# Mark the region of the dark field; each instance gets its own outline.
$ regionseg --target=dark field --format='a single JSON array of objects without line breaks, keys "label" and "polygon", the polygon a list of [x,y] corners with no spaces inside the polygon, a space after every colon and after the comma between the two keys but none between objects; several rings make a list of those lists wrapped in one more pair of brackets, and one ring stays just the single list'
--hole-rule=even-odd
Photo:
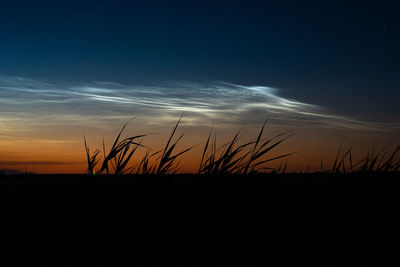
[{"label": "dark field", "polygon": [[193,175],[137,176],[33,175],[0,176],[1,218],[1,266],[23,265],[28,266],[164,266],[168,265],[183,266],[267,266],[383,266],[400,264],[400,226],[399,222],[400,174],[338,175],[312,174],[297,174],[271,175],[255,176],[203,176]]}]

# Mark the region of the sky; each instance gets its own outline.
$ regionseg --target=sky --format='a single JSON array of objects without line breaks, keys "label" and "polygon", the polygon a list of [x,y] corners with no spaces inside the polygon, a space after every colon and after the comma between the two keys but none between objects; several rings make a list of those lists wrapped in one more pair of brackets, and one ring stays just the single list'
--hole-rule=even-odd
[{"label": "sky", "polygon": [[[265,119],[269,118],[267,134],[293,130],[297,133],[281,148],[282,152],[301,151],[300,155],[291,159],[293,168],[302,168],[307,165],[318,165],[321,157],[333,158],[339,144],[344,140],[364,152],[372,146],[397,141],[400,133],[399,106],[400,58],[400,4],[395,1],[283,1],[203,1],[195,2],[149,1],[2,1],[0,8],[0,168],[18,169],[25,168],[39,172],[84,172],[85,162],[82,139],[86,135],[92,148],[99,147],[103,137],[109,142],[127,120],[135,116],[128,126],[127,133],[155,133],[147,138],[149,145],[156,148],[162,146],[175,121],[184,113],[181,130],[185,133],[184,144],[198,145],[205,140],[210,127],[214,126],[222,143],[243,126],[243,138],[254,137]],[[197,164],[198,155],[195,148],[186,159],[187,172]]]}]

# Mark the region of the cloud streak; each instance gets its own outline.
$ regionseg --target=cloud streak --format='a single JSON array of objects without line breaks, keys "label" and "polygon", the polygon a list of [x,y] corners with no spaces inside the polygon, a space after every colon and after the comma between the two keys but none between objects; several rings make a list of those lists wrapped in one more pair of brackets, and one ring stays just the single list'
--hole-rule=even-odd
[{"label": "cloud streak", "polygon": [[155,124],[164,122],[166,118],[175,117],[180,113],[185,112],[185,120],[187,124],[196,125],[209,125],[213,122],[235,124],[258,124],[267,117],[272,118],[275,124],[290,127],[302,127],[319,126],[349,129],[381,131],[390,130],[399,130],[400,122],[388,123],[383,123],[360,120],[346,116],[336,115],[319,106],[281,97],[278,89],[264,86],[246,86],[222,82],[204,83],[182,82],[165,83],[161,85],[153,86],[126,85],[109,82],[97,82],[82,84],[72,84],[43,82],[30,79],[6,76],[0,76],[0,136],[16,130],[23,122],[27,127],[44,126],[53,124],[68,125],[84,125],[90,122],[95,124],[95,119],[114,118],[125,118],[134,115],[144,120],[149,120]]}]

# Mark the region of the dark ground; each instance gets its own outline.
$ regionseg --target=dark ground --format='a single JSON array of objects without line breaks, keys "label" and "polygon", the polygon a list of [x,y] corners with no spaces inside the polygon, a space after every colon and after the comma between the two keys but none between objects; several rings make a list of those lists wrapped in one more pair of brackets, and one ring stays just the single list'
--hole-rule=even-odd
[{"label": "dark ground", "polygon": [[0,176],[1,234],[0,266],[78,266],[194,266],[249,266],[253,265],[266,266],[395,266],[400,264],[400,227],[398,218],[400,205],[400,175],[376,174],[367,176],[359,175],[346,175],[334,176],[315,174],[278,175],[242,177],[237,176],[215,177],[188,175],[162,176],[132,176],[26,175]]}]

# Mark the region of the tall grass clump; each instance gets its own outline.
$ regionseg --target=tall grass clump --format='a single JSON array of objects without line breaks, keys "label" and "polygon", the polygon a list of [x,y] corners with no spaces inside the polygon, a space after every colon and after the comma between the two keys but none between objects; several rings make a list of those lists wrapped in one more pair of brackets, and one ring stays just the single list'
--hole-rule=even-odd
[{"label": "tall grass clump", "polygon": [[[342,173],[353,172],[357,166],[361,164],[361,161],[356,162],[358,163],[353,163],[353,159],[352,154],[353,146],[349,148],[346,150],[344,149],[344,145],[342,142],[338,150],[336,157],[331,170],[331,173],[334,174]],[[322,167],[322,162],[321,165]]]},{"label": "tall grass clump", "polygon": [[[181,115],[174,127],[166,144],[163,148],[155,152],[150,154],[150,151],[147,151],[137,167],[136,174],[142,174],[146,175],[155,174],[172,174],[176,173],[179,169],[179,163],[178,158],[193,148],[191,147],[187,148],[173,155],[173,153],[177,145],[184,135],[183,133],[173,142],[176,131],[182,119],[182,115]],[[153,162],[151,160],[154,158]]]},{"label": "tall grass clump", "polygon": [[[198,174],[205,174],[215,175],[226,174],[246,174],[255,173],[267,170],[278,171],[273,168],[265,166],[266,163],[276,160],[288,157],[295,153],[290,153],[268,158],[265,157],[271,151],[287,139],[291,137],[294,133],[285,133],[277,135],[271,138],[263,138],[263,133],[267,122],[265,121],[256,139],[240,145],[237,144],[239,139],[240,131],[235,134],[231,141],[223,145],[217,149],[216,138],[215,133],[212,141],[211,139],[213,130],[211,129],[205,144],[202,155]],[[279,168],[279,173],[281,170],[285,173],[287,166],[287,161],[283,169]]]},{"label": "tall grass clump", "polygon": [[86,141],[86,137],[84,137],[84,141],[85,149],[87,160],[87,174],[95,174],[95,168],[99,160],[97,157],[100,152],[98,149],[93,152],[93,154],[91,154],[88,146]]},{"label": "tall grass clump", "polygon": [[147,151],[137,167],[136,172],[136,174],[141,174],[146,175],[155,174],[156,168],[156,161],[151,162],[152,157],[153,158],[162,152],[162,150],[160,150],[151,154],[150,155],[150,151]]},{"label": "tall grass clump", "polygon": [[[158,174],[176,173],[179,167],[179,162],[177,162],[178,157],[182,156],[185,153],[192,149],[192,147],[187,148],[175,154],[173,154],[175,148],[184,135],[185,134],[181,134],[173,143],[172,141],[173,139],[179,124],[181,122],[182,116],[181,116],[175,125],[166,144],[164,148],[155,154],[161,153],[161,156],[159,157],[158,164],[154,166],[154,170],[153,173]],[[175,165],[173,164],[178,163]]]},{"label": "tall grass clump", "polygon": [[[111,172],[117,175],[121,174],[125,174],[131,171],[135,166],[128,167],[128,163],[129,163],[133,155],[137,150],[137,148],[142,146],[141,144],[142,138],[146,135],[139,135],[123,138],[121,136],[127,125],[126,122],[115,139],[113,144],[107,153],[104,140],[103,138],[103,160],[100,168],[97,173],[102,174],[104,173],[109,174]],[[86,142],[86,138],[84,138],[85,147],[88,167],[87,168],[87,173],[92,174],[96,173],[94,169],[99,161],[97,157],[101,151],[96,149],[92,155]]]},{"label": "tall grass clump", "polygon": [[347,148],[349,149],[344,149],[343,142],[339,147],[336,157],[331,170],[331,174],[350,173],[362,173],[366,174],[376,172],[396,172],[400,171],[400,144],[394,146],[392,145],[387,145],[385,146],[377,152],[373,149],[368,151],[367,155],[363,157],[359,160],[355,162],[352,155],[353,147]]},{"label": "tall grass clump", "polygon": [[147,135],[143,134],[125,138],[121,138],[121,136],[126,127],[127,122],[122,128],[116,138],[109,151],[107,153],[103,138],[103,158],[101,166],[99,170],[95,173],[95,168],[99,161],[98,157],[100,153],[100,150],[96,150],[91,154],[85,138],[84,137],[84,142],[87,161],[87,173],[92,174],[108,174],[113,173],[117,175],[120,174],[132,173],[141,174],[163,174],[176,173],[179,169],[179,163],[178,159],[187,152],[193,148],[191,147],[187,148],[177,153],[174,153],[179,142],[185,134],[181,134],[178,138],[174,139],[178,127],[182,119],[182,115],[175,125],[164,148],[153,153],[148,150],[140,161],[138,165],[129,167],[132,157],[139,147],[144,147],[142,144],[142,140]]},{"label": "tall grass clump", "polygon": [[400,170],[400,143],[396,146],[392,146],[388,145],[382,148],[382,149],[376,153],[374,149],[370,150],[362,161],[359,171],[364,173],[373,172],[396,172]]},{"label": "tall grass clump", "polygon": [[146,135],[138,135],[121,139],[121,135],[126,127],[127,123],[125,123],[116,138],[108,153],[106,153],[105,143],[103,138],[103,162],[101,167],[99,173],[103,173],[104,171],[109,175],[109,163],[112,167],[115,175],[122,174],[129,172],[133,167],[127,167],[128,164],[133,155],[141,144],[141,138]]}]

